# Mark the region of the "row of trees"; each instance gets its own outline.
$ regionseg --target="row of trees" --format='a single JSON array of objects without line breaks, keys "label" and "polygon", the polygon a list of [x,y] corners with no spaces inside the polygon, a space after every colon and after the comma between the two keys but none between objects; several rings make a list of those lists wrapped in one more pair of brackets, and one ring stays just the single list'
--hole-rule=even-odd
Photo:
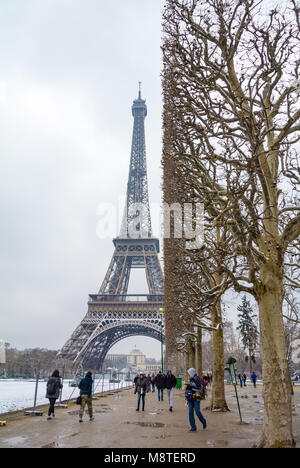
[{"label": "row of trees", "polygon": [[[201,356],[201,329],[212,331],[214,380],[211,408],[227,409],[224,384],[224,347],[222,301],[230,289],[251,295],[256,302],[259,312],[260,343],[264,384],[264,425],[257,447],[293,447],[291,390],[284,322],[284,301],[299,288],[300,219],[299,196],[300,169],[298,147],[300,136],[299,80],[300,66],[300,9],[295,0],[268,9],[266,0],[166,0],[163,18],[163,89],[164,95],[163,136],[164,201],[170,205],[192,203],[204,206],[205,241],[201,248],[188,250],[176,224],[175,239],[164,239],[165,267],[165,301],[167,360],[176,366],[177,349],[185,350],[188,356]],[[253,350],[249,344],[250,357]]]},{"label": "row of trees", "polygon": [[12,348],[7,343],[6,358],[6,364],[1,365],[0,375],[10,378],[35,378],[37,366],[39,365],[41,378],[48,378],[57,367],[61,372],[63,365],[65,366],[65,373],[72,374],[72,363],[64,361],[64,363],[59,362],[57,359],[57,351],[37,348],[36,349],[20,350]]}]

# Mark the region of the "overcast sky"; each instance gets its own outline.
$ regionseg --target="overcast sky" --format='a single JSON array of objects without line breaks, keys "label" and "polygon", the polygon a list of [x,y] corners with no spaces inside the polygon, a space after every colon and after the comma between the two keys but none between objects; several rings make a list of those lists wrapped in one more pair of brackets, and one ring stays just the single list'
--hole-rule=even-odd
[{"label": "overcast sky", "polygon": [[[138,93],[138,81],[142,81],[142,93],[147,102],[146,135],[150,200],[159,204],[161,199],[161,121],[162,103],[160,74],[161,70],[161,11],[163,0],[134,0],[0,0],[0,133],[1,165],[0,206],[1,221],[0,244],[1,253],[0,312],[1,328],[0,337],[18,348],[35,347],[60,348],[86,314],[88,294],[97,292],[106,272],[113,253],[112,239],[99,239],[96,234],[99,205],[105,201],[118,206],[120,196],[125,194],[128,174],[133,120],[131,113],[131,106]],[[148,338],[132,338],[118,344],[113,351],[130,352],[135,344],[146,351],[148,356],[160,357],[160,344]]]},{"label": "overcast sky", "polygon": [[[87,312],[88,294],[98,292],[113,253],[112,238],[101,239],[96,235],[102,203],[111,203],[118,208],[120,197],[125,196],[129,165],[133,120],[131,113],[131,106],[138,93],[138,82],[142,80],[142,95],[147,100],[146,137],[150,200],[152,205],[159,206],[161,202],[161,120],[162,106],[161,83],[161,11],[164,0],[0,0],[0,162],[1,166],[0,203],[1,226],[0,235],[0,298],[0,337],[19,349],[31,347],[61,348]],[[135,345],[149,356],[160,358],[160,343],[146,337],[132,337],[117,344],[110,352],[129,353]],[[141,293],[144,281],[134,275],[130,285],[130,292]],[[226,303],[229,316],[234,315],[236,305],[231,294]],[[159,235],[159,221],[152,209],[152,219],[155,235]]]}]

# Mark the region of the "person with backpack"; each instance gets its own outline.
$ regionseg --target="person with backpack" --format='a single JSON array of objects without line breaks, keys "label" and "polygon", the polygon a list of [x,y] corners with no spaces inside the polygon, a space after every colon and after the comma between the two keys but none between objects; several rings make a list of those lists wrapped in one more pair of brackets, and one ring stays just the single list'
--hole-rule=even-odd
[{"label": "person with backpack", "polygon": [[169,411],[172,412],[173,410],[174,390],[174,389],[176,386],[177,380],[175,376],[172,373],[171,369],[167,369],[167,374],[165,380],[165,386],[167,390],[167,392],[169,403]]},{"label": "person with backpack", "polygon": [[140,402],[142,398],[142,411],[144,411],[145,407],[145,399],[148,387],[148,382],[146,377],[144,373],[141,373],[139,378],[137,380],[135,390],[135,394],[137,393],[138,395],[138,399],[136,412],[140,410]]},{"label": "person with backpack", "polygon": [[159,372],[155,378],[155,383],[158,393],[158,401],[163,401],[163,393],[165,386],[165,376],[160,370]]},{"label": "person with backpack", "polygon": [[79,414],[79,422],[82,423],[83,421],[83,416],[85,407],[87,404],[90,420],[90,421],[94,421],[93,414],[92,398],[93,384],[92,373],[88,371],[85,377],[85,378],[81,380],[78,386],[80,390],[81,402],[81,404]]},{"label": "person with backpack", "polygon": [[206,429],[207,423],[205,419],[200,410],[200,403],[201,399],[205,399],[205,389],[204,384],[198,376],[194,368],[189,368],[188,373],[190,378],[190,382],[187,386],[185,396],[188,404],[189,412],[189,420],[191,428],[189,432],[193,432],[197,431],[195,420],[194,412],[195,412],[203,426],[203,429]]},{"label": "person with backpack", "polygon": [[63,387],[58,370],[55,370],[52,375],[48,380],[47,385],[47,389],[46,398],[49,399],[50,406],[49,407],[48,416],[47,420],[50,420],[55,417],[55,403],[58,398],[59,398],[60,392],[60,391]]}]

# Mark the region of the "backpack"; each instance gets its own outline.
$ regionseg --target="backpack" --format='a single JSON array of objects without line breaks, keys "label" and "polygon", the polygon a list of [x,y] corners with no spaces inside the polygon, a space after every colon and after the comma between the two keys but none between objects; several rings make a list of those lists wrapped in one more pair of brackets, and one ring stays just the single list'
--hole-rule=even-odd
[{"label": "backpack", "polygon": [[195,399],[200,400],[204,400],[206,397],[206,392],[205,387],[202,383],[200,378],[196,375],[195,376],[193,379],[194,382],[197,386],[197,390],[195,390]]},{"label": "backpack", "polygon": [[48,380],[47,387],[47,394],[50,395],[54,395],[56,393],[57,389],[57,381],[53,379],[52,378],[49,382]]}]

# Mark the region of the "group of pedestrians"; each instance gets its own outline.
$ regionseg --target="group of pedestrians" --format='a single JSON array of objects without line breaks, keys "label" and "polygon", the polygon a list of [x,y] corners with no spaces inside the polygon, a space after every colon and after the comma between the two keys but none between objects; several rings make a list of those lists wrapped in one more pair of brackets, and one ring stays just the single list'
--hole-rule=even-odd
[{"label": "group of pedestrians", "polygon": [[134,378],[135,389],[134,393],[138,395],[137,406],[136,412],[140,410],[140,403],[142,400],[142,411],[146,410],[145,409],[145,404],[146,394],[150,392],[152,387],[152,392],[155,392],[155,388],[157,389],[158,401],[164,401],[164,390],[166,390],[168,398],[169,404],[169,411],[172,412],[173,410],[174,394],[174,390],[176,386],[177,380],[175,376],[172,373],[171,369],[167,369],[167,373],[165,374],[160,371],[157,375],[153,374],[151,377],[149,373],[146,378],[146,374],[142,372],[136,375],[135,380]]},{"label": "group of pedestrians", "polygon": [[[158,401],[164,401],[164,390],[167,393],[169,405],[169,411],[173,412],[174,396],[174,390],[177,384],[177,380],[171,369],[167,369],[166,375],[160,371],[156,376],[154,374],[146,376],[144,372],[137,374],[134,380],[135,388],[134,393],[138,395],[136,411],[140,411],[141,401],[142,403],[142,411],[145,411],[146,394],[157,389]],[[200,410],[200,401],[205,398],[205,388],[208,383],[207,379],[198,377],[195,369],[191,368],[188,372],[190,380],[186,387],[185,397],[187,402],[190,427],[191,425],[190,433],[197,430],[195,419],[195,412],[205,430],[207,426],[206,421]],[[92,401],[93,385],[92,373],[88,372],[80,382],[78,386],[80,390],[80,398],[79,422],[83,422],[83,416],[85,408],[87,405],[90,421],[94,421]],[[47,383],[47,391],[46,398],[48,398],[50,404],[48,414],[48,420],[55,418],[55,403],[58,398],[63,387],[61,378],[58,370],[55,370]]]},{"label": "group of pedestrians", "polygon": [[[238,374],[238,377],[240,384],[241,389],[244,385],[245,388],[247,385],[247,376],[244,372],[244,374]],[[257,375],[254,371],[251,375],[251,380],[253,384],[254,388],[256,388]]]},{"label": "group of pedestrians", "polygon": [[[92,399],[93,385],[92,372],[87,372],[86,376],[81,380],[78,386],[80,390],[80,401],[79,420],[80,424],[83,420],[83,415],[86,405],[89,413],[90,421],[94,421],[93,414]],[[52,375],[47,382],[47,388],[46,397],[49,401],[50,405],[49,406],[48,415],[47,419],[50,420],[55,417],[55,404],[60,395],[60,393],[63,387],[61,378],[58,370],[55,370]]]},{"label": "group of pedestrians", "polygon": [[[164,390],[167,393],[169,405],[169,411],[173,412],[174,396],[174,390],[177,384],[177,380],[171,369],[167,369],[166,375],[161,371],[156,375],[148,376],[143,372],[137,374],[134,380],[135,385],[135,389],[134,393],[138,395],[136,411],[140,411],[140,404],[142,400],[142,412],[145,408],[146,394],[150,392],[150,386],[152,386],[152,392],[154,392],[156,386],[159,402],[164,401]],[[187,402],[190,426],[191,426],[190,432],[195,432],[197,428],[195,420],[195,413],[205,430],[208,424],[200,410],[200,401],[205,399],[206,391],[206,386],[211,382],[211,378],[209,375],[203,376],[203,380],[198,376],[195,369],[193,367],[187,371],[190,379],[186,387],[185,398]]]}]

